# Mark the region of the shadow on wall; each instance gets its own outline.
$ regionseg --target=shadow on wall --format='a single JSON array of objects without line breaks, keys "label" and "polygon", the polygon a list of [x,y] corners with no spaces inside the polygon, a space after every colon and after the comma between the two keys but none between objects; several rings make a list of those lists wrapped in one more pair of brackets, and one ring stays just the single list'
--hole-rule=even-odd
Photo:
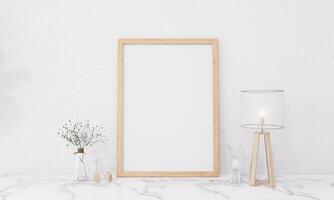
[{"label": "shadow on wall", "polygon": [[12,94],[20,85],[22,83],[28,81],[30,77],[28,72],[24,69],[17,67],[12,67],[10,68],[5,66],[5,54],[0,49],[0,141],[7,135],[13,131],[13,129],[22,118],[22,110]]}]

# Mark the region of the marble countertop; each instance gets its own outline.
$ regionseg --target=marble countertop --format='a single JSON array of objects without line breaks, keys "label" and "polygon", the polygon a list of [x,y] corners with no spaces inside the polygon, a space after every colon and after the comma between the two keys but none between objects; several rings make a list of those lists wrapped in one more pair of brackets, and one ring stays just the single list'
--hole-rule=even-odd
[{"label": "marble countertop", "polygon": [[17,174],[15,175],[0,175],[0,200],[37,200],[41,199],[46,200],[66,200],[70,199],[79,200],[174,200],[222,200],[226,199],[235,200],[240,200],[244,199],[251,200],[293,200],[305,200],[309,199],[320,200],[330,200],[334,199],[334,175],[288,176],[283,176],[277,177],[277,186],[273,189],[264,186],[252,187],[248,185],[247,181],[243,181],[239,186],[235,186],[231,185],[226,177],[218,178],[181,178],[176,179],[166,178],[121,178],[115,179],[110,183],[105,183],[83,182],[77,183],[72,181],[69,175],[39,175]]}]

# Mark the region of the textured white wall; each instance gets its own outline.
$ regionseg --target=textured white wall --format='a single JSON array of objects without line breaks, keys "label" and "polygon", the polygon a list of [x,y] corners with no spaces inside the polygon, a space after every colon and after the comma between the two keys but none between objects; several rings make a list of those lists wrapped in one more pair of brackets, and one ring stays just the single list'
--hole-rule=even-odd
[{"label": "textured white wall", "polygon": [[221,96],[221,119],[222,165],[223,172],[227,172],[230,158],[224,147],[225,143],[237,146],[242,143],[241,159],[243,172],[247,174],[251,136],[250,131],[239,128],[239,91],[243,89],[286,89],[286,128],[273,136],[275,166],[277,173],[334,173],[334,157],[330,156],[334,151],[334,136],[332,127],[334,94],[334,22],[333,1],[293,0],[273,1],[263,0],[251,1],[243,0],[231,1],[213,0],[189,1],[171,0],[167,1],[147,0],[138,1],[122,0],[102,0],[98,1],[78,0],[29,0],[1,0],[0,5],[0,173],[31,172],[46,173],[50,171],[69,172],[73,167],[71,149],[65,149],[62,140],[55,135],[57,130],[65,120],[78,116],[84,119],[90,119],[106,128],[111,139],[106,149],[106,162],[114,168],[114,150],[116,126],[116,40],[121,37],[215,37],[220,40]]}]

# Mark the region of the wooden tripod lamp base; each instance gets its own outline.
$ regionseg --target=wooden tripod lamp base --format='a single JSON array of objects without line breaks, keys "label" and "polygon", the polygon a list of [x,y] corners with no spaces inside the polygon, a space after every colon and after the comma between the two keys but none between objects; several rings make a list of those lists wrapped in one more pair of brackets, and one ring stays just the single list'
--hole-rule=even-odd
[{"label": "wooden tripod lamp base", "polygon": [[[274,188],[275,186],[275,182],[273,169],[272,154],[271,141],[269,132],[255,132],[253,138],[253,143],[251,160],[250,173],[249,177],[251,186],[265,185]],[[267,180],[260,180],[256,179],[256,171],[258,156],[259,147],[260,137],[264,138],[265,149],[266,159],[267,168],[268,178]]]}]

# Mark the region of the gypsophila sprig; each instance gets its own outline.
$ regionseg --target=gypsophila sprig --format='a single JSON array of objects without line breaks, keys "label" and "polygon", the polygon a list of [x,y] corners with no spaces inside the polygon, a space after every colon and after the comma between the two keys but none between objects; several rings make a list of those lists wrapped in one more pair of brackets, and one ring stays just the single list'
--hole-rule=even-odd
[{"label": "gypsophila sprig", "polygon": [[78,147],[79,148],[83,148],[89,146],[93,146],[97,143],[100,142],[104,142],[104,128],[97,125],[93,125],[89,120],[83,121],[82,121],[77,118],[77,119],[73,121],[71,120],[64,124],[61,129],[59,129],[57,134],[64,138],[67,142],[66,146],[70,146],[68,145],[71,144]]}]

